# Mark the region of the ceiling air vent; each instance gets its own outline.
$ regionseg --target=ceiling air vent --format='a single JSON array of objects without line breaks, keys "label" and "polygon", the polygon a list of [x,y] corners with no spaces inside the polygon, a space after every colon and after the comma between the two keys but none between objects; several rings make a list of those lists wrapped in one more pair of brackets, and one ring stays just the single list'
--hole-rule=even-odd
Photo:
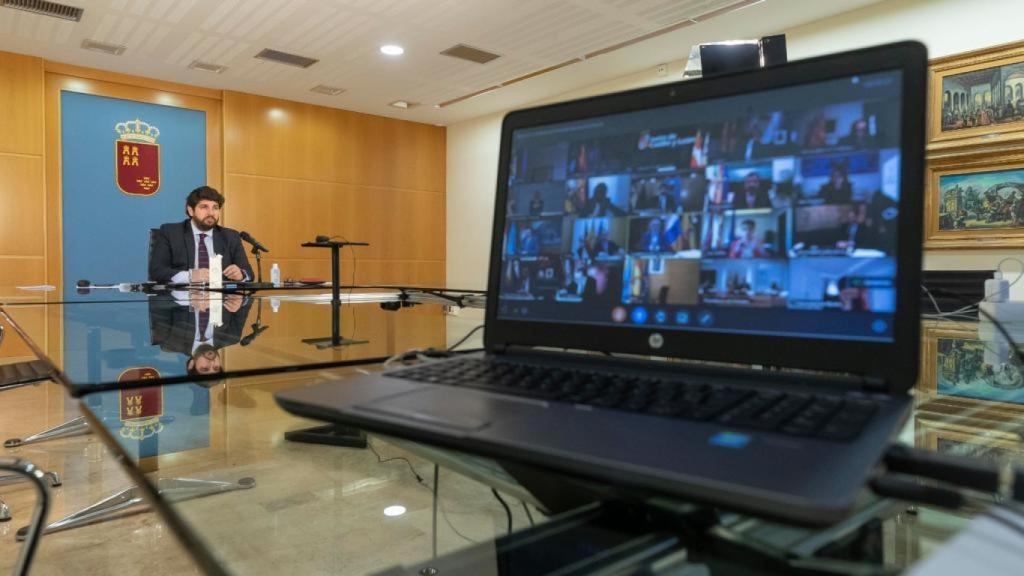
[{"label": "ceiling air vent", "polygon": [[441,54],[465,60],[480,64],[485,64],[500,57],[500,55],[462,44],[458,44],[439,53]]},{"label": "ceiling air vent", "polygon": [[215,73],[219,74],[225,71],[228,67],[224,66],[195,60],[189,64],[188,68],[201,71]]},{"label": "ceiling air vent", "polygon": [[88,39],[82,41],[81,47],[88,50],[95,51],[112,55],[120,55],[126,50],[126,46],[100,42]]},{"label": "ceiling air vent", "polygon": [[345,89],[341,88],[324,85],[320,84],[310,89],[310,91],[317,93],[333,96],[335,96],[345,92]]},{"label": "ceiling air vent", "polygon": [[80,21],[84,11],[83,8],[42,0],[0,0],[0,6],[23,10],[37,14],[78,22]]},{"label": "ceiling air vent", "polygon": [[264,49],[255,55],[256,58],[302,68],[307,68],[318,62],[318,59],[311,58],[270,49]]}]

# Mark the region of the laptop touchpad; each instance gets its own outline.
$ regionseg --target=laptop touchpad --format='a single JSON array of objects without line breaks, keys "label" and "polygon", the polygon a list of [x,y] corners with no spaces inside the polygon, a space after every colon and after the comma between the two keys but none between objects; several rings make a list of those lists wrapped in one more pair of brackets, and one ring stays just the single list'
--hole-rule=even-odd
[{"label": "laptop touchpad", "polygon": [[365,411],[414,420],[426,425],[457,429],[469,432],[481,430],[496,420],[522,416],[547,407],[545,402],[527,399],[500,397],[468,390],[430,388],[389,397],[353,407],[359,411]]}]

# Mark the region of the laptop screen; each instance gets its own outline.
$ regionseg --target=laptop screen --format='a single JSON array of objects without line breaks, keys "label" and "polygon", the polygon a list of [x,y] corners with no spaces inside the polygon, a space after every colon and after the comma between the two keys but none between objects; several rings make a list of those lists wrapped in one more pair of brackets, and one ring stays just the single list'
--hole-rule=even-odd
[{"label": "laptop screen", "polygon": [[498,317],[508,320],[645,327],[671,330],[891,342],[896,308],[896,248],[900,175],[901,73],[895,70],[520,129],[513,131],[501,263]]}]

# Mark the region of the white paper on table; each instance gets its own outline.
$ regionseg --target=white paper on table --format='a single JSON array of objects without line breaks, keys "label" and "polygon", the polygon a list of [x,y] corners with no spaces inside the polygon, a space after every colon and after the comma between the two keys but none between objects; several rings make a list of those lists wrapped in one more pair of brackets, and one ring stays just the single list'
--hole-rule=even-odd
[{"label": "white paper on table", "polygon": [[20,286],[16,287],[20,290],[33,291],[53,291],[57,288],[52,285],[36,285],[32,286]]}]

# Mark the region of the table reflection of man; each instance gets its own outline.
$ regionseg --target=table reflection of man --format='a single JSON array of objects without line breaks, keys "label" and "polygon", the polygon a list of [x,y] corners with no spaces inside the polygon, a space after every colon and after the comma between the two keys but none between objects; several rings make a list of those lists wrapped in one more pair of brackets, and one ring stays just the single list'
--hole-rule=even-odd
[{"label": "table reflection of man", "polygon": [[185,367],[188,374],[193,375],[217,374],[225,370],[218,350],[239,343],[246,325],[247,317],[251,303],[248,299],[236,294],[224,294],[223,299],[222,323],[219,327],[212,324],[210,310],[210,294],[201,292],[175,292],[168,296],[156,296],[149,301],[150,334],[152,342],[164,351],[186,355]]}]

